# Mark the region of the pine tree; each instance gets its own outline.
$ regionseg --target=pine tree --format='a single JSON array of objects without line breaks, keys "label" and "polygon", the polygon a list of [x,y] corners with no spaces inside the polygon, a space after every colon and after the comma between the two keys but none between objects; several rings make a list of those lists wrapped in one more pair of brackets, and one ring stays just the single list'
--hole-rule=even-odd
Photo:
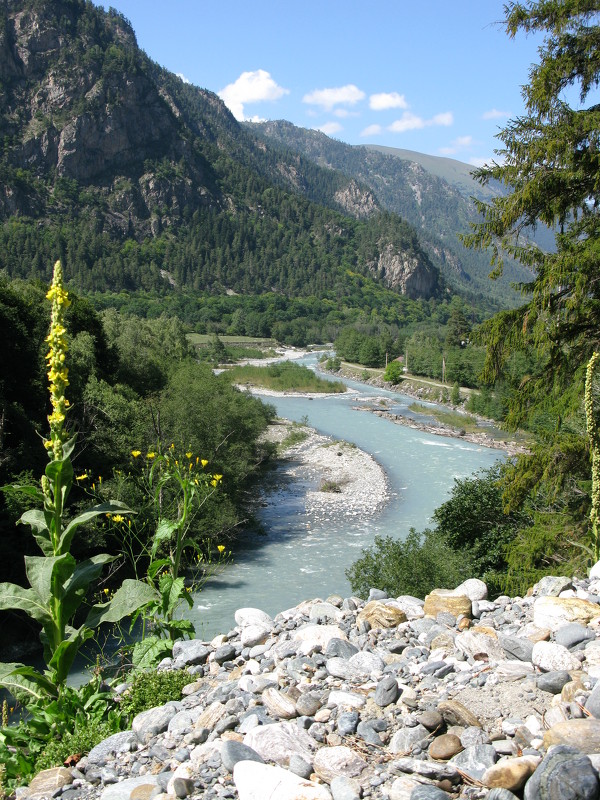
[{"label": "pine tree", "polygon": [[[600,336],[600,221],[598,205],[600,193],[600,106],[594,102],[600,78],[600,0],[529,0],[525,2],[511,2],[504,6],[506,32],[513,38],[519,31],[545,33],[544,43],[539,50],[540,62],[531,67],[528,85],[522,89],[527,114],[511,121],[499,135],[504,147],[496,152],[501,158],[475,172],[481,184],[498,179],[511,193],[494,198],[490,203],[476,202],[483,219],[464,240],[467,246],[491,249],[495,274],[501,274],[505,254],[516,259],[532,270],[532,281],[522,286],[528,300],[521,308],[498,315],[484,328],[488,347],[486,370],[490,380],[498,376],[509,352],[526,343],[536,345],[542,366],[525,393],[533,403],[548,386],[548,366],[558,391],[599,345]],[[528,228],[542,223],[556,230],[556,252],[544,252],[527,238]],[[572,108],[565,97],[576,98]]]}]

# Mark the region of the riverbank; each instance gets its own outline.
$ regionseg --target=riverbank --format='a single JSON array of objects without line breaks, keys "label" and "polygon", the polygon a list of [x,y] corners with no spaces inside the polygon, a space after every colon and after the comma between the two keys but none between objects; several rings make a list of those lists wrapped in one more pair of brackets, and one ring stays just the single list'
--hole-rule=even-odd
[{"label": "riverbank", "polygon": [[295,425],[286,419],[279,419],[269,429],[266,435],[267,440],[283,445],[293,431],[303,434],[303,438],[286,447],[279,453],[284,473],[295,479],[307,480],[315,486],[306,493],[306,512],[309,522],[327,519],[337,520],[343,517],[366,517],[374,515],[383,507],[389,498],[390,490],[384,470],[372,456],[351,443],[336,440],[318,433],[310,427]]},{"label": "riverbank", "polygon": [[[485,583],[471,578],[452,591],[436,589],[424,599],[406,596],[392,598],[374,589],[368,601],[337,595],[306,601],[272,616],[255,607],[237,609],[234,628],[208,641],[179,641],[162,670],[189,670],[189,683],[170,702],[137,714],[131,728],[102,741],[73,766],[59,767],[40,774],[29,787],[18,789],[18,800],[40,800],[49,796],[73,800],[195,800],[447,800],[540,800],[597,798],[599,793],[600,741],[600,565],[594,567],[591,578],[545,577],[524,597],[488,599]],[[126,694],[127,683],[117,689]]]}]

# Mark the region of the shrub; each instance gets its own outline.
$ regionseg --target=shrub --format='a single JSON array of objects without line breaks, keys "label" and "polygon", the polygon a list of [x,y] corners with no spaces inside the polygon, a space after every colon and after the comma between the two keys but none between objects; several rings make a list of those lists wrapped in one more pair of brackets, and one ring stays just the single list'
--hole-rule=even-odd
[{"label": "shrub", "polygon": [[413,527],[405,540],[396,540],[391,537],[376,537],[374,545],[364,550],[361,557],[345,572],[354,592],[363,597],[367,596],[370,588],[377,588],[385,591],[391,596],[408,594],[423,598],[434,588],[453,588],[470,576],[470,561],[462,554],[452,550],[436,532],[429,529],[420,534]]},{"label": "shrub", "polygon": [[136,675],[127,691],[122,697],[120,704],[121,713],[131,721],[135,716],[143,711],[156,707],[181,698],[181,693],[184,686],[192,682],[193,678],[187,670],[178,671],[150,672],[141,672]]}]

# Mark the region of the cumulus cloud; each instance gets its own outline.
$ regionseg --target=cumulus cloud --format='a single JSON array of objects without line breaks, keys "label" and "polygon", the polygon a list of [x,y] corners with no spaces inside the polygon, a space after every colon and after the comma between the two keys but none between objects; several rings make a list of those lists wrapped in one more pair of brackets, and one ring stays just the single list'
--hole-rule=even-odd
[{"label": "cumulus cloud", "polygon": [[510,112],[499,110],[494,108],[483,113],[482,119],[487,120],[499,119],[508,118],[511,116]]},{"label": "cumulus cloud", "polygon": [[365,98],[365,93],[353,84],[349,84],[342,87],[319,89],[306,94],[302,100],[305,104],[318,106],[325,111],[330,111],[337,105],[353,106]]},{"label": "cumulus cloud", "polygon": [[416,130],[433,126],[449,126],[453,124],[453,116],[451,112],[446,112],[438,114],[430,119],[425,119],[410,112],[405,112],[400,119],[394,121],[387,129],[392,132],[401,133],[411,130]]},{"label": "cumulus cloud", "polygon": [[240,121],[245,120],[244,104],[278,100],[290,91],[278,85],[267,71],[260,69],[255,71],[243,72],[236,81],[228,85],[218,93],[235,117]]},{"label": "cumulus cloud", "polygon": [[458,137],[448,146],[439,148],[439,152],[443,155],[452,155],[466,148],[470,147],[473,143],[473,137],[469,135]]},{"label": "cumulus cloud", "polygon": [[378,93],[370,95],[369,102],[369,107],[373,110],[379,111],[397,108],[408,109],[408,104],[404,96],[396,92],[392,92],[390,93]]},{"label": "cumulus cloud", "polygon": [[191,81],[182,73],[176,73],[176,76],[180,78],[183,83],[187,84],[191,84]]},{"label": "cumulus cloud", "polygon": [[329,136],[331,136],[337,133],[343,129],[343,126],[337,122],[333,121],[324,124],[315,129],[320,131]]},{"label": "cumulus cloud", "polygon": [[366,127],[360,134],[361,137],[368,137],[380,135],[382,132],[382,126],[377,124],[373,124]]}]

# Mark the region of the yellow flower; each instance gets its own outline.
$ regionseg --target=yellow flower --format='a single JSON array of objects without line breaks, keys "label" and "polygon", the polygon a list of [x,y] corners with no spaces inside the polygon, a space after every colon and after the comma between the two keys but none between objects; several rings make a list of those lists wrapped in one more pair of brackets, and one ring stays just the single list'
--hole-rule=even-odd
[{"label": "yellow flower", "polygon": [[202,467],[204,468],[208,464],[208,460],[204,459],[202,459],[201,462]]},{"label": "yellow flower", "polygon": [[131,453],[134,458],[136,458],[140,456],[141,455],[141,451],[139,450],[132,450]]},{"label": "yellow flower", "polygon": [[218,545],[217,548],[220,554],[224,553],[225,547],[224,545]]},{"label": "yellow flower", "polygon": [[219,474],[216,474],[212,477],[218,482],[220,482],[222,479],[223,475]]},{"label": "yellow flower", "polygon": [[104,588],[103,592],[104,594],[108,594],[109,593],[109,589],[108,588]]},{"label": "yellow flower", "polygon": [[124,517],[122,515],[118,514],[117,514],[113,516],[113,521],[119,523],[124,521]]},{"label": "yellow flower", "polygon": [[149,452],[146,457],[148,458],[146,459],[153,459],[156,457],[156,453],[154,452]]},{"label": "yellow flower", "polygon": [[193,454],[191,451],[189,451],[185,453],[187,459],[191,459],[191,458]]},{"label": "yellow flower", "polygon": [[88,478],[88,474],[84,473],[75,477],[76,481],[82,481]]}]

